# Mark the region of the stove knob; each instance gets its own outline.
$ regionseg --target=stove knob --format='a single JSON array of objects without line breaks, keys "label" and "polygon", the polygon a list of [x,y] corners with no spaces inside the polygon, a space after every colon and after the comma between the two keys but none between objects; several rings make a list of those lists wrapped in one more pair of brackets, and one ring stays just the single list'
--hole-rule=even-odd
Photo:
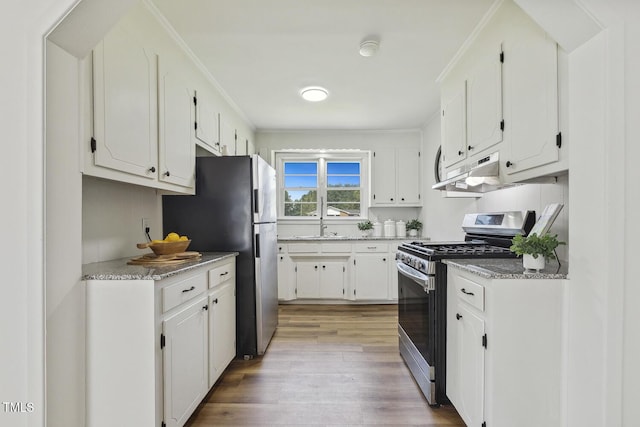
[{"label": "stove knob", "polygon": [[420,270],[425,271],[426,271],[426,263],[424,262],[420,262],[419,267]]}]

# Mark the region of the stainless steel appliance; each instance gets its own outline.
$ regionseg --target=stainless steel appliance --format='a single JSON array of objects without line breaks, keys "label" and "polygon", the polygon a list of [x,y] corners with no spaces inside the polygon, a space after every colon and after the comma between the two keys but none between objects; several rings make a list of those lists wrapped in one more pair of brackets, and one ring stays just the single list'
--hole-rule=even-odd
[{"label": "stainless steel appliance", "polygon": [[165,232],[175,231],[192,239],[189,250],[204,251],[238,251],[239,255],[236,260],[236,308],[237,326],[236,353],[238,357],[250,357],[264,353],[275,331],[278,313],[277,278],[276,184],[275,170],[259,156],[199,157],[196,162],[196,196],[163,196],[163,228]]},{"label": "stainless steel appliance", "polygon": [[398,249],[396,257],[398,273],[398,319],[399,347],[400,353],[430,405],[437,405],[449,402],[446,396],[446,324],[447,266],[441,261],[446,259],[479,258],[511,258],[517,256],[508,249],[515,234],[527,234],[535,222],[535,212],[531,211],[517,212],[480,213],[464,215],[463,228],[466,233],[465,242],[439,242],[417,241],[402,244]]}]

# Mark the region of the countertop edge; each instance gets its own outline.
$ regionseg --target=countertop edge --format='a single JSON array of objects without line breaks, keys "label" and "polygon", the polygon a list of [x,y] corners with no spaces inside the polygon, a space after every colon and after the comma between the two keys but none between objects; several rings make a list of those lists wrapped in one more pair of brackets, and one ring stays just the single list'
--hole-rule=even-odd
[{"label": "countertop edge", "polygon": [[[521,259],[471,259],[443,260],[444,263],[460,270],[469,272],[484,278],[491,279],[523,279],[527,280],[536,279],[547,279],[558,280],[567,279],[566,266],[561,267],[562,272],[557,272],[545,271],[546,269],[541,272],[524,272]],[[554,262],[553,266],[546,267],[552,271],[558,269],[558,264]],[[495,265],[497,263],[501,263],[500,270],[511,270],[510,272],[498,271]]]},{"label": "countertop edge", "polygon": [[239,255],[239,252],[204,252],[200,259],[177,265],[158,267],[149,267],[138,265],[128,265],[127,263],[132,257],[121,258],[114,260],[85,264],[82,267],[82,272],[81,281],[112,280],[150,280],[157,281],[198,268]]}]

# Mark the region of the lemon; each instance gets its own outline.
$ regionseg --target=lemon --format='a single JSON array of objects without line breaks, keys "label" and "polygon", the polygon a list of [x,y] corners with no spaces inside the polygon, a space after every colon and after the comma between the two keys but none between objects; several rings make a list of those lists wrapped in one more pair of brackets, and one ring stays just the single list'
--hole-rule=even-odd
[{"label": "lemon", "polygon": [[151,244],[164,243],[166,242],[163,240],[153,240],[152,239]]},{"label": "lemon", "polygon": [[180,239],[180,235],[174,232],[171,232],[166,236],[165,241],[172,242],[179,241]]},{"label": "lemon", "polygon": [[182,241],[190,240],[187,238],[189,237],[182,235],[184,236],[180,236],[179,240]]}]

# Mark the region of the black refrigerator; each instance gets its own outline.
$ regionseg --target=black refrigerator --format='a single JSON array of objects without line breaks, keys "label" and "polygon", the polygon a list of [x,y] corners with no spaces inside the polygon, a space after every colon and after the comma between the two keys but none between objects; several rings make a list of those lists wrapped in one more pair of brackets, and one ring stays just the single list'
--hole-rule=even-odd
[{"label": "black refrigerator", "polygon": [[234,251],[240,253],[236,260],[236,356],[246,358],[264,353],[276,329],[278,314],[277,273],[276,188],[275,170],[258,155],[246,156],[201,157],[196,159],[196,196],[162,196],[163,214],[163,230],[165,234],[172,231],[188,236],[192,241],[189,250],[204,252]]}]

